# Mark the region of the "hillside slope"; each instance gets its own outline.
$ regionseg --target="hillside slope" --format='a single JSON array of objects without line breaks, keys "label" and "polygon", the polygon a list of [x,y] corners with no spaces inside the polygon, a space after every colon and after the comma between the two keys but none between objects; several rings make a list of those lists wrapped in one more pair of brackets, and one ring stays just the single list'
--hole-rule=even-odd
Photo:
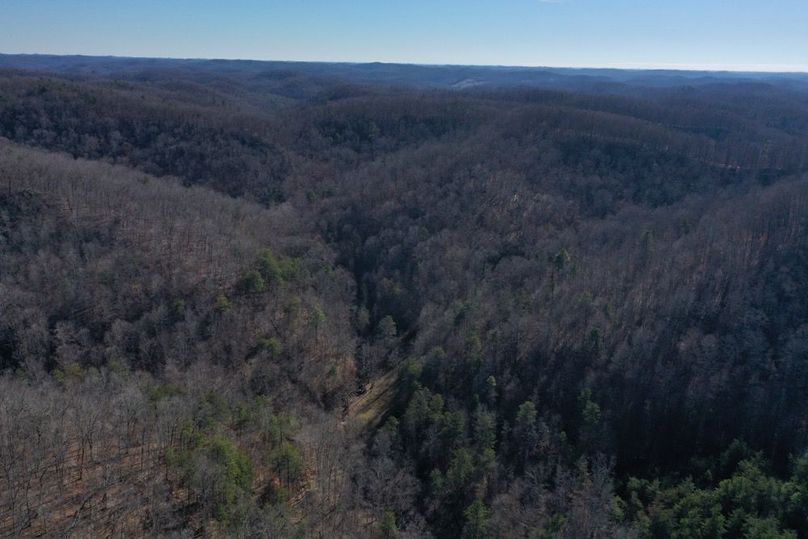
[{"label": "hillside slope", "polygon": [[446,90],[431,85],[390,87],[383,77],[367,84],[338,70],[314,77],[309,66],[284,65],[287,88],[252,64],[131,64],[123,71],[110,69],[52,73],[8,72],[0,77],[0,219],[0,435],[1,534],[414,537],[790,537],[808,534],[808,409],[805,405],[808,243],[808,96],[778,78],[647,84],[621,73],[619,90],[508,85]]}]

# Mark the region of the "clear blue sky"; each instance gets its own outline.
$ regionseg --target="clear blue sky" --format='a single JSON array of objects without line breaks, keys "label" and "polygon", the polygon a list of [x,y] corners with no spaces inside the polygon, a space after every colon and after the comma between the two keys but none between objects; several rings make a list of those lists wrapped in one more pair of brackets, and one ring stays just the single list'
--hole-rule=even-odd
[{"label": "clear blue sky", "polygon": [[646,67],[808,71],[808,0],[138,0],[0,0],[0,52],[211,58],[231,58],[515,65]]}]

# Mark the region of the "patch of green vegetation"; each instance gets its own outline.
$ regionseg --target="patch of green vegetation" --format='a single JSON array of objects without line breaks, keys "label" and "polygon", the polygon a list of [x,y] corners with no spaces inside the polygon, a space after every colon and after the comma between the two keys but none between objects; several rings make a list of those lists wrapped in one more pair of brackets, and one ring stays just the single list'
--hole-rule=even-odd
[{"label": "patch of green vegetation", "polygon": [[228,311],[232,308],[232,304],[227,296],[223,294],[219,294],[216,298],[214,303],[214,307],[215,311],[219,313],[223,313]]},{"label": "patch of green vegetation", "polygon": [[254,475],[252,464],[248,456],[229,438],[220,434],[203,437],[198,437],[184,450],[171,450],[167,456],[167,464],[179,474],[181,483],[199,499],[205,501],[215,519],[228,526],[235,525],[243,519],[247,500],[250,494]]},{"label": "patch of green vegetation", "polygon": [[152,386],[147,389],[148,400],[153,404],[155,404],[159,401],[183,394],[183,390],[176,385],[165,383],[163,384],[159,384]]},{"label": "patch of green vegetation", "polygon": [[[633,478],[627,484],[627,499],[623,513],[633,522],[644,538],[702,538],[737,537],[787,539],[796,539],[797,531],[808,519],[808,455],[795,460],[792,466],[792,476],[787,479],[780,479],[768,473],[766,461],[760,455],[753,453],[735,464],[729,475],[702,486],[690,478],[669,485],[657,479],[650,480]],[[721,475],[730,454],[737,451],[739,444],[735,443],[705,476]]]},{"label": "patch of green vegetation", "polygon": [[279,338],[275,337],[260,337],[256,343],[255,352],[263,351],[267,353],[270,358],[276,358],[280,356],[283,351],[283,346]]},{"label": "patch of green vegetation", "polygon": [[284,442],[270,453],[269,460],[271,466],[283,485],[288,486],[292,485],[298,482],[302,477],[304,469],[303,460],[298,449],[294,445],[289,442]]},{"label": "patch of green vegetation", "polygon": [[51,375],[56,382],[61,385],[65,385],[71,383],[78,383],[84,380],[88,373],[77,363],[72,362],[67,364],[62,368],[57,368],[52,371]]},{"label": "patch of green vegetation", "polygon": [[267,287],[264,278],[260,272],[256,270],[251,270],[246,273],[239,282],[238,287],[239,291],[244,294],[256,294],[264,292]]},{"label": "patch of green vegetation", "polygon": [[300,277],[302,272],[302,267],[300,259],[296,258],[277,255],[269,249],[265,249],[260,254],[257,263],[257,270],[260,276],[268,283],[277,285],[281,285],[289,281],[293,281]]}]

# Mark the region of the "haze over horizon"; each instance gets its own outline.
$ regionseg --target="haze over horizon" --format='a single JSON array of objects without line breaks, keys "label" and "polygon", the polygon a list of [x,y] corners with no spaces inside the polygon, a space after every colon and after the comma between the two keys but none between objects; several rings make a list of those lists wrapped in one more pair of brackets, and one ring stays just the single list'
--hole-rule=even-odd
[{"label": "haze over horizon", "polygon": [[748,0],[664,3],[643,3],[636,0],[510,0],[506,2],[443,0],[436,2],[416,0],[404,6],[382,5],[366,0],[352,2],[313,0],[290,6],[279,1],[237,0],[225,7],[212,0],[165,2],[146,0],[126,5],[110,5],[99,0],[9,0],[4,7],[5,32],[0,37],[0,53],[31,54],[343,62],[375,62],[450,65],[495,65],[506,66],[784,72],[808,72],[808,12],[798,0],[776,0],[764,4]]}]

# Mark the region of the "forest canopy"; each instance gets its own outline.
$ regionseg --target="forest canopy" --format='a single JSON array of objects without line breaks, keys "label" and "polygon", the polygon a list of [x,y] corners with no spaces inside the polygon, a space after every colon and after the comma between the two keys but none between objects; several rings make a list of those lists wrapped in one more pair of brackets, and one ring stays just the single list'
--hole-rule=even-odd
[{"label": "forest canopy", "polygon": [[[338,65],[1,57],[0,94],[0,536],[184,535],[399,537],[808,537],[808,87],[800,77],[674,77],[670,74],[522,73]],[[455,84],[475,75],[481,84]]]}]

